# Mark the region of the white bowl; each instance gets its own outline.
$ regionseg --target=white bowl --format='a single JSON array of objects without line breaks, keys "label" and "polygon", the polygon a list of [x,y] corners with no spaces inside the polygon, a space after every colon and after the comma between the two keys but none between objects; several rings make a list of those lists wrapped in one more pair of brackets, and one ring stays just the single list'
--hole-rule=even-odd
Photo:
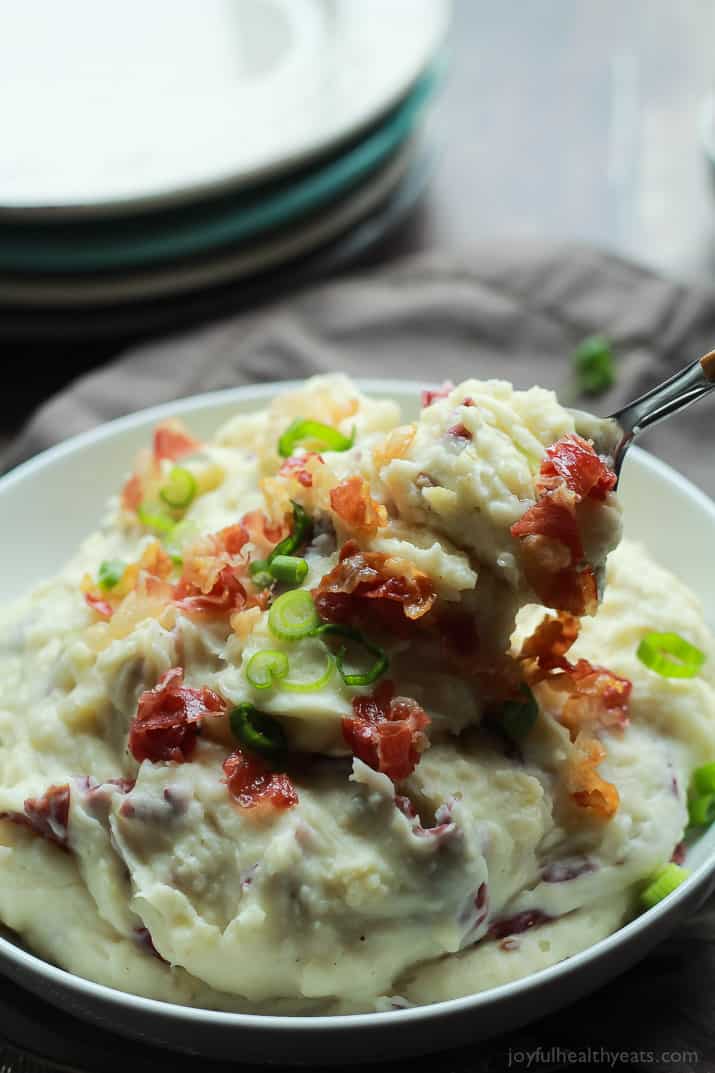
[{"label": "white bowl", "polygon": [[[423,1053],[502,1033],[577,999],[634,963],[703,903],[715,885],[715,827],[703,835],[688,853],[692,875],[668,899],[589,949],[553,967],[477,995],[405,1010],[337,1017],[284,1017],[218,1013],[144,999],[78,978],[41,960],[7,939],[0,938],[0,971],[30,990],[71,1013],[130,1036],[191,1053],[242,1061],[341,1062]],[[177,413],[187,418],[194,432],[207,437],[230,415],[255,409],[292,384],[268,384],[209,394],[145,410],[75,438],[31,460],[0,480],[0,502],[6,570],[0,589],[0,598],[10,598],[57,569],[98,521],[104,501],[129,469],[135,450],[146,443],[148,432],[157,420]],[[635,447],[629,454],[621,484],[627,535],[642,541],[660,561],[700,594],[711,623],[715,618],[715,572],[711,568],[711,551],[715,537],[715,505],[677,472]],[[369,394],[398,399],[407,415],[417,411],[420,385],[409,381],[366,381],[362,386]]]}]

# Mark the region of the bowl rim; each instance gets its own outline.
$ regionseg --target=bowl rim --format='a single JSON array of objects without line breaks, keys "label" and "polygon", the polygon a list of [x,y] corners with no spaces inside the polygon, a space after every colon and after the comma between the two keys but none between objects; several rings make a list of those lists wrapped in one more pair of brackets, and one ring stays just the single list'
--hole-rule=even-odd
[{"label": "bowl rim", "polygon": [[[79,996],[106,1006],[116,1004],[133,1011],[161,1019],[200,1022],[204,1027],[271,1032],[284,1029],[300,1033],[337,1031],[422,1021],[486,1007],[501,1000],[517,998],[561,978],[565,981],[587,965],[607,958],[609,953],[656,925],[674,910],[701,892],[715,875],[715,854],[697,865],[685,881],[663,901],[590,946],[554,964],[517,979],[468,995],[394,1010],[328,1015],[276,1015],[214,1010],[141,996],[86,979],[55,965],[0,935],[0,972],[3,960],[15,963],[26,975],[34,975]],[[226,388],[157,404],[101,424],[41,452],[0,477],[0,495],[20,482],[96,443],[165,418],[250,400],[260,401],[302,386],[304,378]],[[639,466],[667,483],[675,484],[710,516],[715,528],[715,502],[693,483],[668,464],[640,448],[632,447],[629,453]],[[432,385],[411,379],[354,377],[353,382],[368,395],[380,397],[418,397],[421,390]]]}]

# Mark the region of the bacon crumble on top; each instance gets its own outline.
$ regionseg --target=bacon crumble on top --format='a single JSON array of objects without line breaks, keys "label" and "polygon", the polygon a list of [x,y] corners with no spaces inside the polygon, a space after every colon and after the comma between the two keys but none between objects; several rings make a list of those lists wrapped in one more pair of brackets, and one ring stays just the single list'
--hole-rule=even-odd
[{"label": "bacon crumble on top", "polygon": [[348,541],[343,545],[337,565],[323,577],[312,593],[318,613],[327,621],[343,623],[354,620],[374,609],[381,613],[390,607],[399,609],[400,618],[414,621],[421,618],[431,610],[437,598],[431,579],[406,559],[377,552],[362,552],[355,541]]},{"label": "bacon crumble on top", "polygon": [[224,760],[223,769],[227,786],[231,796],[241,808],[247,809],[266,804],[278,810],[289,809],[298,803],[298,795],[288,775],[284,773],[272,771],[261,756],[237,748]]},{"label": "bacon crumble on top", "polygon": [[68,850],[68,825],[70,801],[70,788],[68,784],[50,786],[40,797],[24,799],[24,812],[4,812],[0,814],[0,819],[7,819],[14,823],[27,827],[36,834],[64,849]]},{"label": "bacon crumble on top", "polygon": [[602,502],[615,487],[617,478],[588,442],[575,433],[562,437],[547,449],[537,484],[538,499],[511,528],[511,535],[521,541],[522,559],[525,576],[539,598],[546,606],[580,615],[594,613],[598,605],[598,592],[594,573],[590,565],[583,562],[583,546],[576,515],[577,504],[588,498]]},{"label": "bacon crumble on top", "polygon": [[318,464],[325,464],[322,455],[316,452],[307,451],[300,455],[293,455],[286,459],[281,465],[278,471],[278,476],[283,477],[291,477],[298,481],[304,488],[311,488],[313,485],[313,476],[307,465],[313,460]]},{"label": "bacon crumble on top", "polygon": [[331,508],[350,530],[366,536],[373,535],[377,530],[387,524],[387,509],[371,497],[369,484],[363,477],[353,476],[342,481],[329,491]]},{"label": "bacon crumble on top", "polygon": [[176,461],[200,449],[203,444],[191,436],[179,420],[171,419],[156,425],[153,435],[152,451],[142,450],[137,457],[134,471],[125,482],[120,494],[120,503],[126,511],[135,512],[145,498],[149,487],[160,478],[162,460]]},{"label": "bacon crumble on top", "polygon": [[183,457],[200,449],[201,443],[190,435],[178,419],[170,419],[157,425],[154,430],[153,439],[153,456],[158,463],[165,458],[175,462]]},{"label": "bacon crumble on top", "polygon": [[354,713],[352,717],[344,717],[342,721],[343,736],[354,755],[372,768],[385,774],[394,782],[400,782],[413,772],[428,742],[425,731],[430,722],[429,717],[414,699],[394,696],[394,684],[388,679],[378,685],[373,694],[354,697],[352,704]]},{"label": "bacon crumble on top", "polygon": [[519,658],[523,664],[526,681],[535,686],[541,684],[562,703],[556,717],[567,729],[575,750],[567,771],[567,782],[570,794],[576,804],[602,818],[610,819],[618,808],[619,798],[616,787],[604,780],[595,769],[606,756],[605,749],[593,734],[597,727],[621,731],[628,725],[632,682],[606,669],[581,658],[575,664],[565,657],[579,634],[579,621],[571,615],[562,612],[557,616],[546,616],[531,636],[524,642]]},{"label": "bacon crumble on top", "polygon": [[130,728],[128,745],[131,753],[138,762],[148,760],[154,763],[162,761],[187,762],[193,755],[202,720],[207,717],[224,714],[227,708],[225,701],[217,693],[206,687],[196,689],[183,686],[183,667],[173,667],[162,675],[154,689],[143,692],[139,698],[137,710]]}]

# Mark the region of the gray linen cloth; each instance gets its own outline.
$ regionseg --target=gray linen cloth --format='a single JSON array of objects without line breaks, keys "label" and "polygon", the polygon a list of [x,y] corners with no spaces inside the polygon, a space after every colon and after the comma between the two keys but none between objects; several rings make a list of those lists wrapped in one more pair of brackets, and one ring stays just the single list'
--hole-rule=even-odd
[{"label": "gray linen cloth", "polygon": [[[585,246],[489,242],[460,259],[434,253],[366,275],[324,285],[276,304],[164,342],[138,347],[113,364],[83,377],[40,408],[3,459],[5,467],[73,434],[121,414],[181,396],[242,384],[299,377],[339,369],[358,377],[404,377],[429,382],[468,377],[505,377],[524,387],[536,383],[558,389],[568,382],[570,350],[586,335],[597,332],[609,335],[618,350],[618,382],[596,404],[579,401],[605,415],[715,345],[715,293],[669,282],[637,266]],[[389,1065],[392,1070],[462,1071],[469,1073],[524,1067],[531,1052],[531,1069],[570,1068],[565,1050],[591,1051],[591,1059],[575,1059],[588,1069],[609,1068],[593,1054],[600,1049],[629,1052],[628,1070],[715,1070],[714,992],[715,968],[715,909],[708,907],[632,971],[566,1010],[502,1038],[444,1054]],[[651,433],[646,445],[715,495],[715,400],[703,403]],[[663,1057],[664,1050],[696,1052],[696,1057]]]}]

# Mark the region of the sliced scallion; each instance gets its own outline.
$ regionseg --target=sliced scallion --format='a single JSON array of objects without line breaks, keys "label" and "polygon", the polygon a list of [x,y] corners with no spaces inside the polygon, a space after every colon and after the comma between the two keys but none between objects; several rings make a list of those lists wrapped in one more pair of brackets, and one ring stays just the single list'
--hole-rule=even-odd
[{"label": "sliced scallion", "polygon": [[199,537],[201,533],[200,527],[192,520],[188,519],[175,523],[163,541],[167,551],[175,565],[181,566],[183,562],[183,553],[185,548]]},{"label": "sliced scallion", "polygon": [[285,748],[286,742],[284,731],[278,722],[248,703],[240,703],[230,713],[229,719],[232,732],[237,739],[248,748],[264,754],[274,754]]},{"label": "sliced scallion", "polygon": [[324,670],[316,679],[303,681],[299,680],[282,679],[279,687],[284,690],[301,693],[314,692],[323,688],[331,678],[336,666],[336,661],[332,654],[326,650],[327,663]]},{"label": "sliced scallion", "polygon": [[609,389],[616,380],[616,369],[613,349],[609,340],[600,335],[593,335],[584,339],[573,351],[572,362],[579,391],[587,395],[598,395]]},{"label": "sliced scallion", "polygon": [[161,506],[151,505],[142,503],[137,509],[137,516],[142,525],[160,535],[167,535],[171,533],[175,524],[175,519],[168,514],[163,512]]},{"label": "sliced scallion", "polygon": [[699,649],[674,632],[659,633],[653,632],[646,635],[641,641],[637,650],[637,657],[648,669],[664,677],[677,678],[691,678],[696,676],[705,662],[705,654]]},{"label": "sliced scallion", "polygon": [[346,625],[329,623],[324,623],[313,630],[313,636],[336,636],[350,640],[359,645],[376,658],[371,666],[364,672],[348,672],[345,667],[345,660],[347,653],[347,648],[344,644],[340,646],[335,658],[338,670],[345,684],[349,686],[362,686],[371,684],[385,673],[389,665],[389,659],[383,648],[366,639],[361,632],[354,628]]},{"label": "sliced scallion", "polygon": [[100,564],[98,572],[98,583],[101,589],[105,591],[113,589],[121,580],[126,569],[126,563],[121,560],[105,560]]},{"label": "sliced scallion", "polygon": [[688,807],[689,825],[692,827],[702,827],[709,826],[715,819],[715,793],[701,794],[689,794]]},{"label": "sliced scallion", "polygon": [[658,869],[651,878],[641,894],[641,901],[645,908],[652,908],[675,890],[690,874],[688,870],[676,864],[671,862]]},{"label": "sliced scallion", "polygon": [[287,656],[282,652],[277,650],[267,649],[256,652],[248,661],[245,672],[248,681],[255,689],[268,689],[278,684],[279,681],[287,676],[289,668]]},{"label": "sliced scallion", "polygon": [[287,458],[291,456],[298,445],[308,445],[320,451],[344,451],[353,446],[355,435],[355,428],[349,438],[332,426],[310,419],[296,418],[281,435],[278,444],[278,451],[281,457]]},{"label": "sliced scallion", "polygon": [[275,558],[292,555],[309,537],[312,524],[311,520],[301,505],[291,500],[293,519],[291,533],[278,543],[272,550],[268,557],[267,564],[271,565]]},{"label": "sliced scallion", "polygon": [[271,586],[275,580],[270,571],[267,560],[255,560],[250,563],[249,572],[254,583],[259,588],[267,588]]},{"label": "sliced scallion", "polygon": [[522,684],[520,691],[524,699],[507,701],[503,706],[502,711],[501,724],[504,731],[513,741],[519,741],[526,737],[533,727],[537,719],[538,713],[538,706],[533,693],[528,685]]},{"label": "sliced scallion", "polygon": [[189,469],[179,466],[174,466],[169,473],[167,482],[160,490],[159,495],[163,502],[173,509],[187,509],[197,494],[198,485],[195,477]]},{"label": "sliced scallion", "polygon": [[312,635],[321,624],[312,597],[308,591],[300,589],[287,592],[278,597],[273,604],[269,613],[268,624],[271,631],[276,637],[286,640],[295,640]]},{"label": "sliced scallion", "polygon": [[715,794],[715,763],[711,762],[698,768],[693,772],[692,781],[692,785],[695,792],[700,795]]},{"label": "sliced scallion", "polygon": [[308,565],[305,559],[299,557],[283,555],[272,559],[269,569],[272,577],[278,582],[295,586],[302,584],[308,573]]}]

